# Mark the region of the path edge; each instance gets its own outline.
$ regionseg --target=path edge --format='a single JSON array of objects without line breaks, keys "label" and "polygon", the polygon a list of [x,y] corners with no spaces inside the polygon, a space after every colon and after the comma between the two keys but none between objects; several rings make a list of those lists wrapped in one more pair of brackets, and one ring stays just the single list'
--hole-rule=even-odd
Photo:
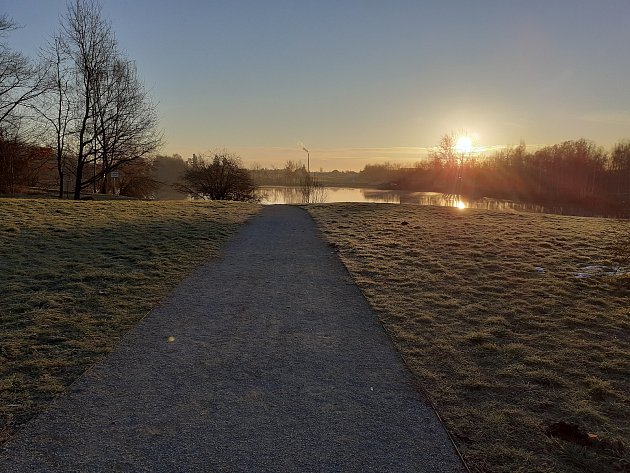
[{"label": "path edge", "polygon": [[421,396],[424,401],[428,404],[442,426],[447,435],[450,442],[460,460],[462,465],[468,473],[472,473],[461,452],[457,445],[453,436],[447,427],[426,390],[422,384],[420,379],[411,369],[405,358],[395,345],[393,338],[378,315],[378,311],[372,306],[361,287],[357,282],[339,254],[338,250],[326,236],[322,230],[318,222],[308,210],[308,204],[293,205],[307,213],[315,225],[317,234],[331,249],[353,283],[359,290],[362,297],[376,316],[377,322],[385,334],[391,346],[394,350],[397,356],[402,362],[411,379],[413,387]]}]

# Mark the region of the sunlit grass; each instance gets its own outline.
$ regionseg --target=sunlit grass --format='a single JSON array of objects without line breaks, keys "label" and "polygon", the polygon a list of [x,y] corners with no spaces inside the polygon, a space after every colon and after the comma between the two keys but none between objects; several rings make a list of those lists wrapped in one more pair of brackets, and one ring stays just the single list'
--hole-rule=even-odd
[{"label": "sunlit grass", "polygon": [[217,254],[220,247],[247,218],[258,211],[258,205],[231,203],[151,202],[123,201],[81,202],[50,200],[0,199],[0,387],[0,442],[41,409],[53,396],[62,391],[88,367],[114,347],[121,336],[153,307],[185,276],[204,259]]},{"label": "sunlit grass", "polygon": [[[629,468],[630,408],[630,294],[620,283],[623,276],[611,276],[601,272],[585,278],[575,277],[590,265],[612,266],[611,244],[622,234],[627,234],[630,222],[546,215],[503,213],[468,209],[360,204],[327,204],[307,207],[379,315],[393,340],[439,412],[474,472],[590,472],[625,471]],[[555,422],[574,423],[598,440],[586,447],[545,434],[545,430]]]}]

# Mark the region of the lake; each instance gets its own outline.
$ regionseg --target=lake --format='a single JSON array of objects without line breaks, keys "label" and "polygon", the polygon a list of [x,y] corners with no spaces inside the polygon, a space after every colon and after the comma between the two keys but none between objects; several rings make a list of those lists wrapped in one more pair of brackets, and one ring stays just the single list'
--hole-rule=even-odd
[{"label": "lake", "polygon": [[[316,201],[329,203],[342,202],[364,202],[398,204],[403,203],[408,204],[442,206],[483,209],[490,210],[519,211],[539,213],[560,214],[587,216],[595,216],[596,214],[573,208],[558,206],[545,206],[536,204],[489,198],[484,198],[473,200],[463,197],[459,199],[452,195],[433,192],[415,192],[391,190],[385,190],[366,188],[346,188],[326,187],[323,193],[323,198]],[[299,187],[283,186],[264,186],[260,188],[263,195],[261,202],[266,205],[275,204],[294,204],[303,203],[302,193]]]}]

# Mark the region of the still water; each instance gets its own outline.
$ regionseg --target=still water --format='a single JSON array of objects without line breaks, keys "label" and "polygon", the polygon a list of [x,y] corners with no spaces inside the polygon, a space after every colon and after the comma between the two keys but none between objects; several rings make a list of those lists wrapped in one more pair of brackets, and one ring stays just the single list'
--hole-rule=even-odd
[{"label": "still water", "polygon": [[[506,210],[542,213],[584,215],[589,214],[562,207],[547,207],[535,204],[488,198],[473,200],[463,197],[459,199],[455,196],[446,194],[431,192],[413,192],[364,188],[339,188],[329,187],[324,189],[322,195],[315,201],[328,203],[341,202],[360,202],[427,205],[438,206],[459,207],[493,210]],[[295,204],[304,202],[301,190],[296,187],[266,186],[261,188],[262,198],[261,203],[266,204]]]},{"label": "still water", "polygon": [[[400,198],[395,191],[384,191],[376,189],[354,188],[344,188],[328,187],[322,189],[316,200],[318,202],[332,203],[337,202],[367,202],[400,203]],[[263,186],[260,191],[263,196],[261,202],[264,204],[294,204],[303,203],[304,199],[302,189],[298,187],[284,186]]]}]

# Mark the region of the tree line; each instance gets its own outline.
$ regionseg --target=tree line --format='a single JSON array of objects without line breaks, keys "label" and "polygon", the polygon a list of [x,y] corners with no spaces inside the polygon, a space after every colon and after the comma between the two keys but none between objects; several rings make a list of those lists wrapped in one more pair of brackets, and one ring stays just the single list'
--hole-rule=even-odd
[{"label": "tree line", "polygon": [[382,186],[414,191],[430,191],[476,198],[488,197],[543,204],[575,206],[585,209],[609,211],[615,213],[630,213],[630,141],[624,140],[619,142],[609,151],[586,139],[571,140],[530,151],[524,143],[485,155],[457,151],[453,135],[444,135],[438,145],[425,160],[417,162],[413,168],[404,168],[396,164],[367,165],[361,173],[372,182],[380,181]]},{"label": "tree line", "polygon": [[80,199],[82,191],[108,193],[114,186],[131,185],[120,181],[120,171],[135,177],[136,187],[147,172],[148,159],[162,144],[162,135],[158,128],[157,110],[138,73],[135,63],[122,52],[110,22],[103,15],[101,5],[94,0],[71,0],[56,32],[35,61],[11,49],[6,42],[6,37],[17,25],[5,15],[0,17],[0,193],[12,193],[33,184],[36,176],[41,180],[44,175],[57,186],[59,198],[70,189],[74,199]]}]

